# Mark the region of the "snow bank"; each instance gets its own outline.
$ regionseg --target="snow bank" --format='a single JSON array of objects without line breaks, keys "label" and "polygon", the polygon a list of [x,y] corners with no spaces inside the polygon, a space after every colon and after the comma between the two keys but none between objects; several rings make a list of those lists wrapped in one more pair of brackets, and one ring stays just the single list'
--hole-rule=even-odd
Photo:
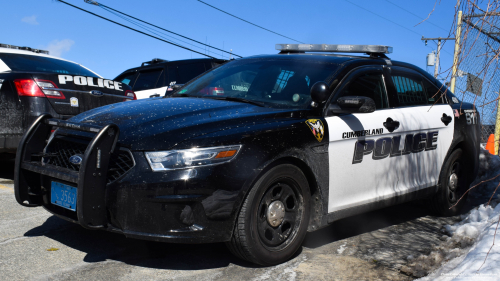
[{"label": "snow bank", "polygon": [[[490,204],[483,204],[470,211],[467,215],[463,216],[462,221],[454,225],[446,225],[442,231],[448,235],[442,236],[444,241],[441,245],[434,247],[431,253],[427,256],[423,255],[414,260],[409,259],[409,265],[401,269],[407,269],[415,276],[419,277],[425,275],[425,271],[435,270],[430,275],[418,280],[472,280],[500,280],[500,229],[497,236],[496,244],[493,245],[497,224],[500,218],[500,196],[496,195]],[[483,181],[491,179],[500,173],[500,157],[482,151],[480,158],[480,170],[477,178],[472,186]],[[500,181],[500,176],[485,183],[472,190],[470,194],[470,198],[490,198]],[[447,262],[441,267],[437,268],[441,262]],[[491,252],[486,259],[487,251]]]},{"label": "snow bank", "polygon": [[[496,207],[482,205],[471,211],[467,217],[459,223],[452,226],[446,226],[446,231],[452,236],[448,238],[444,246],[440,246],[443,250],[450,249],[450,253],[460,253],[460,256],[456,257],[446,264],[428,276],[419,280],[500,280],[500,240],[499,236],[486,259],[486,256],[492,245],[500,215],[500,204],[496,204]],[[449,255],[448,259],[453,258],[453,255]],[[469,244],[473,247],[468,248]],[[456,248],[451,249],[454,245]]]}]

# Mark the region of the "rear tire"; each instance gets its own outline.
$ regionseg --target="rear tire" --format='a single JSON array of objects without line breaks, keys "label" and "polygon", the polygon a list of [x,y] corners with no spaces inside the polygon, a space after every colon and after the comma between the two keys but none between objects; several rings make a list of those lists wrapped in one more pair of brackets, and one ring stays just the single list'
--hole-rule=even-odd
[{"label": "rear tire", "polygon": [[293,165],[283,164],[275,167],[266,172],[255,184],[249,192],[242,206],[234,228],[232,240],[225,244],[233,254],[248,261],[265,266],[279,264],[290,259],[300,247],[305,237],[309,221],[310,197],[309,186],[306,178],[300,169]]},{"label": "rear tire", "polygon": [[461,198],[470,185],[469,175],[467,173],[462,150],[460,149],[456,149],[448,156],[442,168],[439,180],[439,190],[430,200],[430,207],[437,215],[444,216],[454,216],[459,214],[461,209],[465,203],[467,195]]}]

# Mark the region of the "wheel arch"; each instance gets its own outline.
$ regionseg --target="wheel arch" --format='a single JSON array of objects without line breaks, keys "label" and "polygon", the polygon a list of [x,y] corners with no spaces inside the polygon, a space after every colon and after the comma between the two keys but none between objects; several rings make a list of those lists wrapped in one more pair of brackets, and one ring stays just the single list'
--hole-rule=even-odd
[{"label": "wheel arch", "polygon": [[[468,160],[463,162],[465,164],[467,169],[474,171],[474,172],[468,180],[471,181],[474,179],[477,173],[478,161],[476,161],[475,156],[475,150],[473,146],[469,144],[468,143],[464,137],[461,137],[454,142],[453,142],[449,149],[447,154],[443,162],[443,165],[444,165],[446,161],[455,150],[460,149],[461,149],[463,153],[463,157]],[[438,182],[438,186],[442,183]],[[441,168],[440,175],[442,171],[442,166]]]},{"label": "wheel arch", "polygon": [[282,164],[291,164],[297,167],[302,171],[308,182],[309,186],[309,190],[311,198],[310,204],[311,204],[310,216],[308,228],[308,231],[313,231],[321,228],[322,224],[324,206],[323,199],[323,194],[313,171],[309,165],[303,160],[296,157],[290,156],[285,156],[274,160],[266,164],[264,168],[256,175],[250,184],[243,197],[246,197],[249,191],[254,185],[266,172],[275,167]]}]

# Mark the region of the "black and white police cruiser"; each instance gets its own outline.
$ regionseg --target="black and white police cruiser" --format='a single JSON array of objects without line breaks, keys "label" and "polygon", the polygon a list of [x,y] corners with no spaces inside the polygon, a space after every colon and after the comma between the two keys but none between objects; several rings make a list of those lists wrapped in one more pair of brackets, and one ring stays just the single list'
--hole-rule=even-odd
[{"label": "black and white police cruiser", "polygon": [[[83,113],[67,121],[55,119],[48,115],[40,116],[24,136],[17,154],[15,173],[15,196],[20,205],[29,207],[42,206],[51,213],[89,229],[102,229],[141,239],[185,243],[225,242],[235,255],[260,265],[271,265],[286,261],[298,250],[307,232],[319,229],[341,218],[412,200],[426,198],[429,205],[437,214],[447,216],[457,214],[465,201],[458,201],[478,171],[479,147],[479,118],[473,105],[461,102],[442,84],[424,71],[410,64],[390,60],[386,56],[393,48],[373,45],[337,45],[277,44],[280,54],[255,56],[231,61],[195,79],[169,97],[109,105]],[[223,93],[215,95],[211,91],[215,86]],[[49,131],[53,126],[59,127],[53,134]],[[365,52],[368,56],[354,56]]]},{"label": "black and white police cruiser", "polygon": [[49,55],[48,51],[5,44],[0,44],[0,125],[0,153],[15,153],[19,142],[26,130],[41,113],[48,113],[59,119],[66,119],[92,108],[123,101],[127,99],[136,99],[135,95],[129,86],[116,81],[104,79],[99,75],[80,64]]}]

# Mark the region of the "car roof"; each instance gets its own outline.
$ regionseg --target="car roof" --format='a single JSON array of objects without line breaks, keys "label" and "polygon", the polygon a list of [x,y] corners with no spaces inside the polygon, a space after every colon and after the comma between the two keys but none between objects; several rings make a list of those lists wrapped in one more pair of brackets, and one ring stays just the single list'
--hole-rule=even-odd
[{"label": "car roof", "polygon": [[204,58],[197,58],[195,59],[189,59],[170,61],[160,62],[143,66],[140,66],[128,69],[117,75],[117,77],[128,72],[141,70],[144,69],[149,69],[156,68],[160,66],[163,67],[164,65],[175,64],[187,64],[201,62],[208,62],[212,61],[219,62],[224,62],[229,61],[224,59]]},{"label": "car roof", "polygon": [[432,76],[425,71],[418,67],[412,64],[404,62],[393,60],[389,58],[375,58],[367,56],[343,55],[339,54],[325,53],[283,53],[267,55],[258,55],[242,58],[237,60],[252,59],[264,58],[271,59],[282,59],[285,57],[289,59],[303,60],[310,61],[316,61],[329,62],[339,64],[350,63],[348,64],[371,65],[387,65],[400,66],[412,69],[419,72],[423,75],[432,80],[435,80]]},{"label": "car roof", "polygon": [[53,59],[55,59],[72,63],[79,65],[84,68],[90,71],[98,76],[102,78],[103,77],[92,70],[78,63],[72,61],[57,57],[45,54],[40,53],[36,53],[32,51],[14,49],[10,48],[0,47],[0,53],[6,53],[17,54],[34,56],[45,57]]},{"label": "car roof", "polygon": [[36,53],[32,51],[22,50],[8,48],[0,47],[0,53],[8,53],[19,54],[35,56],[47,57],[49,58],[61,60],[70,62],[75,63],[75,62],[67,60],[57,57],[45,54],[40,53]]}]

